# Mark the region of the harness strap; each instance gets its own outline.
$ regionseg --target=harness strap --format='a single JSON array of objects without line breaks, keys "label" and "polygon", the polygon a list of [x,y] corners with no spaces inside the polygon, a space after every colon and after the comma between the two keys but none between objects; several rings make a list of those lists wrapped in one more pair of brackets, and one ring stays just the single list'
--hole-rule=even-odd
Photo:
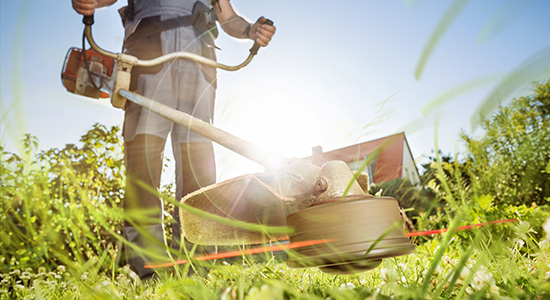
[{"label": "harness strap", "polygon": [[[208,30],[211,27],[215,27],[215,22],[217,18],[215,12],[207,7],[202,2],[198,1],[194,5],[192,14],[173,18],[161,21],[160,22],[158,17],[153,17],[144,19],[140,21],[139,30],[134,31],[125,41],[124,44],[128,45],[135,41],[148,36],[172,29],[182,27],[195,26],[200,29]],[[214,39],[218,36],[216,31]],[[205,24],[197,24],[197,22],[201,23]]]},{"label": "harness strap", "polygon": [[[189,15],[177,17],[161,21],[158,21],[157,17],[146,18],[141,21],[139,29],[134,32],[126,39],[125,44],[130,44],[133,42],[142,38],[168,30],[177,28],[182,27],[192,26],[197,18],[198,14]],[[152,21],[148,21],[149,18]]]}]

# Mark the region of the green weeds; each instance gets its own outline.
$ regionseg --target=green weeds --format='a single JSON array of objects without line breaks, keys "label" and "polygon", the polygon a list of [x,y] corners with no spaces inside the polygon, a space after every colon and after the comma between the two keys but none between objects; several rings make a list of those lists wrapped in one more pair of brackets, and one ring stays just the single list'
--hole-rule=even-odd
[{"label": "green weeds", "polygon": [[[483,212],[495,214],[490,199],[480,200],[450,214],[441,214],[439,218],[452,227],[444,236],[418,237],[413,240],[418,246],[415,254],[387,259],[375,270],[352,275],[338,276],[325,274],[316,269],[291,269],[271,253],[237,258],[230,261],[205,262],[209,269],[207,276],[189,275],[195,265],[185,264],[163,272],[156,281],[142,282],[125,264],[121,256],[121,244],[118,227],[123,216],[117,198],[108,198],[110,192],[101,189],[112,185],[108,182],[98,188],[93,185],[93,177],[101,176],[101,172],[85,172],[86,168],[76,170],[60,158],[56,160],[67,168],[56,173],[40,159],[44,155],[35,154],[35,159],[25,162],[10,153],[2,152],[2,175],[1,254],[1,299],[390,299],[451,299],[455,298],[534,299],[550,296],[550,242],[541,225],[550,215],[548,208],[540,206],[501,206],[499,216],[514,215],[520,222],[489,226],[463,233],[452,230],[466,222],[477,220],[484,221]],[[417,225],[432,226],[427,215],[418,216]],[[26,147],[30,147],[36,143],[28,142]],[[57,178],[53,187],[51,178]],[[118,179],[105,177],[105,181]]]}]

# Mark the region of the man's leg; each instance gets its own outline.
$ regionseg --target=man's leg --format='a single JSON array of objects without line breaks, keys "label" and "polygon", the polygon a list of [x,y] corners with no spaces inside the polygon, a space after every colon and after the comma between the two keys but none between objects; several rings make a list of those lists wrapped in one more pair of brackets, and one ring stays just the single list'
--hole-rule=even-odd
[{"label": "man's leg", "polygon": [[[216,171],[213,147],[211,142],[191,142],[189,143],[184,143],[173,146],[174,155],[176,158],[176,180],[177,184],[176,195],[176,200],[179,201],[186,195],[201,188],[215,183],[216,177]],[[175,221],[173,224],[172,247],[184,253],[182,246],[186,245],[188,251],[194,246],[185,240],[182,235],[182,227],[179,216],[179,209],[176,205],[173,214]]]},{"label": "man's leg", "polygon": [[144,185],[155,190],[159,189],[162,169],[162,163],[165,140],[154,135],[141,134],[136,136],[132,141],[126,141],[125,146],[126,176],[126,184],[124,204],[124,211],[126,215],[124,227],[124,237],[136,247],[126,246],[126,253],[127,261],[132,269],[143,279],[150,278],[155,272],[151,269],[145,269],[144,264],[152,262],[166,260],[165,241],[165,234],[163,226],[163,205],[160,198],[142,186]]}]

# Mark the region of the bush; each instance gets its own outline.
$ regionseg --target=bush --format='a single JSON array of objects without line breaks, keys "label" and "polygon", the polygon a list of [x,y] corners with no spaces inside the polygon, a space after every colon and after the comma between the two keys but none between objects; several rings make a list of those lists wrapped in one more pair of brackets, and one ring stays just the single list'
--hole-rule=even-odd
[{"label": "bush", "polygon": [[550,81],[535,85],[534,94],[526,97],[515,98],[508,106],[501,106],[496,114],[482,123],[482,128],[486,132],[484,136],[477,139],[465,134],[461,135],[468,148],[472,174],[476,177],[472,184],[473,193],[478,196],[491,195],[494,199],[495,204],[530,205],[534,202],[539,205],[548,204],[550,200]]},{"label": "bush", "polygon": [[424,214],[417,218],[417,224],[423,226],[422,230],[435,229],[449,225],[451,219],[460,214],[461,225],[473,224],[497,220],[518,218],[522,221],[528,221],[538,233],[542,232],[542,220],[548,217],[548,205],[550,198],[550,80],[545,83],[536,84],[533,95],[516,99],[506,106],[501,106],[493,116],[483,122],[482,127],[486,134],[478,139],[462,134],[468,150],[466,158],[461,162],[453,161],[451,157],[439,154],[439,162],[432,156],[429,163],[424,164],[423,184],[433,191],[437,198],[445,203],[442,210],[435,215]]},{"label": "bush", "polygon": [[[90,131],[81,138],[82,148],[71,144],[60,150],[54,148],[37,154],[38,140],[28,134],[23,143],[27,159],[0,149],[2,164],[0,168],[0,200],[2,204],[0,214],[1,237],[0,242],[1,258],[0,273],[13,268],[27,268],[52,267],[60,264],[71,265],[74,261],[83,264],[93,257],[100,257],[107,253],[106,249],[113,249],[117,247],[116,235],[120,233],[122,226],[122,210],[119,206],[123,196],[124,171],[119,129],[115,126],[108,130],[105,126],[96,124]],[[112,266],[106,265],[104,270],[109,270]]]}]

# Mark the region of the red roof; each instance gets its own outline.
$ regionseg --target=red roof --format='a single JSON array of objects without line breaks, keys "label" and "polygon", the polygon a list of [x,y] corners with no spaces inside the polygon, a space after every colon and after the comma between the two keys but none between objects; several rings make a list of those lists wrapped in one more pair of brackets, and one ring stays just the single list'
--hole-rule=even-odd
[{"label": "red roof", "polygon": [[315,165],[320,166],[326,162],[334,160],[341,160],[347,163],[351,163],[355,161],[360,161],[364,159],[373,152],[378,151],[376,162],[376,168],[373,182],[377,183],[389,181],[402,177],[403,152],[405,137],[404,133],[397,134],[358,144],[342,148],[327,152],[321,152],[305,158],[308,161]]}]

